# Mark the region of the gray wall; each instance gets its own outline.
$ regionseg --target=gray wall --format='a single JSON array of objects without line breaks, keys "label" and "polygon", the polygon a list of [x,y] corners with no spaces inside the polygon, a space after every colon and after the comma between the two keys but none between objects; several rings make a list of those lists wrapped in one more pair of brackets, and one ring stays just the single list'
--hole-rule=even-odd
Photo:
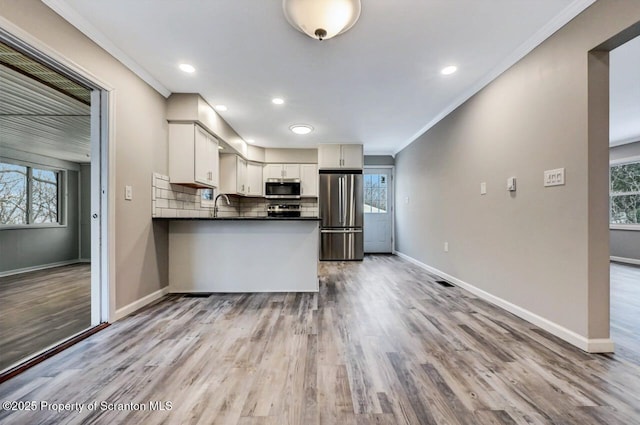
[{"label": "gray wall", "polygon": [[[397,250],[586,338],[609,338],[608,291],[607,151],[608,147],[608,74],[607,57],[589,57],[590,50],[640,20],[640,2],[599,0],[494,81],[396,155],[396,222]],[[566,186],[543,188],[543,170],[566,167]],[[517,193],[506,192],[506,183],[509,176],[517,176]],[[480,182],[487,182],[488,194],[480,196]],[[443,243],[449,242],[449,252],[444,252]]]},{"label": "gray wall", "polygon": [[[166,119],[166,99],[79,31],[38,0],[0,0],[0,10],[3,17],[19,28],[92,74],[112,88],[115,109],[113,142],[115,171],[114,204],[110,206],[115,223],[114,254],[115,260],[115,308],[122,308],[168,285],[167,253],[168,237],[167,223],[153,223],[151,217],[151,180],[153,171],[168,174],[168,129]],[[125,184],[133,186],[134,199],[126,202],[122,196]]]},{"label": "gray wall", "polygon": [[364,155],[364,166],[391,166],[395,164],[395,160],[393,156],[389,155]]},{"label": "gray wall", "polygon": [[91,176],[91,164],[81,164],[79,173],[80,179],[80,258],[85,261],[91,259]]},{"label": "gray wall", "polygon": [[68,261],[78,260],[79,250],[78,198],[78,171],[66,171],[67,181],[66,226],[55,227],[0,230],[0,273]]},{"label": "gray wall", "polygon": [[[637,231],[632,230],[610,229],[610,250],[611,256],[640,261],[640,229]],[[610,161],[621,160],[634,157],[640,160],[640,141],[610,148]]]}]

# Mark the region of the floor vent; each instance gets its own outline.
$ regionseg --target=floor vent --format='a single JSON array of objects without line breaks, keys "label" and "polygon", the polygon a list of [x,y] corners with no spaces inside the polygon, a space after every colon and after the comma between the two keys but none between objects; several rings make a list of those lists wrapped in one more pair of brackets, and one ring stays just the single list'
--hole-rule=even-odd
[{"label": "floor vent", "polygon": [[455,286],[446,281],[442,280],[436,280],[435,282],[444,287],[453,287]]},{"label": "floor vent", "polygon": [[183,297],[188,298],[208,298],[213,294],[209,293],[187,293],[189,294],[184,294]]}]

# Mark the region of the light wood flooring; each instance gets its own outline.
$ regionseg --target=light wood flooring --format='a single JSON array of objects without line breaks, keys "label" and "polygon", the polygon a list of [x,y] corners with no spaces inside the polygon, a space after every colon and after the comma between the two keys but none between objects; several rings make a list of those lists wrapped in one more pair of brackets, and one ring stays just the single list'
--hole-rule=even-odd
[{"label": "light wood flooring", "polygon": [[0,278],[0,371],[18,361],[90,327],[91,312],[90,281],[90,264],[83,263],[19,274]]},{"label": "light wood flooring", "polygon": [[640,266],[636,266],[611,262],[611,276],[611,314],[611,334],[616,346],[616,355],[634,363],[640,366]]},{"label": "light wood flooring", "polygon": [[[141,403],[148,410],[124,411],[84,410],[80,412],[0,412],[0,420],[6,423],[105,424],[257,424],[280,425],[348,424],[640,424],[640,364],[618,355],[589,355],[458,288],[442,288],[426,272],[394,256],[367,256],[362,263],[322,263],[320,294],[229,294],[198,298],[172,296],[117,323],[0,386],[0,400],[29,400],[65,403]],[[149,411],[150,401],[171,402],[171,411]]]}]

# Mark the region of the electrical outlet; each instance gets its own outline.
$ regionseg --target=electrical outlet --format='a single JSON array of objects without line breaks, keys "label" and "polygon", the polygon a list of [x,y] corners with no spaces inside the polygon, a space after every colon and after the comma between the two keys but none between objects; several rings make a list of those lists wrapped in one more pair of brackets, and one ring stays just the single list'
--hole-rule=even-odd
[{"label": "electrical outlet", "polygon": [[127,185],[126,187],[125,185],[125,200],[132,200],[132,186]]},{"label": "electrical outlet", "polygon": [[449,246],[448,242],[444,242],[444,252],[449,252]]}]

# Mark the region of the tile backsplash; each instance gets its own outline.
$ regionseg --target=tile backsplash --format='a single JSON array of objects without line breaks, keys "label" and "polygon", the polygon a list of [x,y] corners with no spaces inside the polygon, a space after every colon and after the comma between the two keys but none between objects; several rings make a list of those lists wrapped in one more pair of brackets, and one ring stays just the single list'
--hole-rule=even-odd
[{"label": "tile backsplash", "polygon": [[[213,217],[213,206],[202,205],[200,189],[169,183],[169,177],[158,173],[153,173],[152,182],[152,217],[170,218],[175,217],[198,217],[202,218]],[[218,217],[233,217],[237,216],[250,217],[261,217],[267,215],[267,206],[272,202],[266,199],[257,197],[244,197],[229,195],[230,206],[220,199],[218,203]],[[274,203],[298,203],[301,207],[301,216],[318,216],[318,203],[316,197],[294,201],[274,201]],[[214,189],[214,196],[219,193]]]}]

